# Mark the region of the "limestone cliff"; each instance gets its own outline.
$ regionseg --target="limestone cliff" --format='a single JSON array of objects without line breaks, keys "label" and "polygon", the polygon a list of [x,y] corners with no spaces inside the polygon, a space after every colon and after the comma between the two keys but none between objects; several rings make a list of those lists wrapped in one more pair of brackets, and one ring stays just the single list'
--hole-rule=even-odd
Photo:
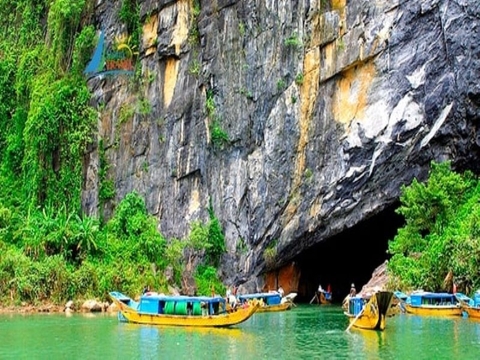
[{"label": "limestone cliff", "polygon": [[[297,254],[379,212],[399,197],[401,184],[407,184],[415,177],[424,180],[431,160],[453,160],[456,167],[478,169],[478,147],[477,122],[480,118],[480,3],[476,0],[246,0],[158,1],[139,1],[142,33],[137,76],[97,74],[88,81],[99,109],[98,142],[85,161],[84,207],[91,214],[101,211],[108,216],[118,201],[133,189],[145,196],[148,208],[158,219],[159,229],[167,238],[185,236],[193,219],[206,219],[209,198],[225,232],[228,250],[221,271],[226,279],[254,280],[262,271],[287,265]],[[97,29],[105,31],[107,43],[126,29],[117,16],[121,2],[98,0],[96,7]],[[104,204],[98,198],[102,160],[109,165],[106,177],[115,183],[116,198]],[[229,136],[226,142],[216,141],[214,130]]]}]

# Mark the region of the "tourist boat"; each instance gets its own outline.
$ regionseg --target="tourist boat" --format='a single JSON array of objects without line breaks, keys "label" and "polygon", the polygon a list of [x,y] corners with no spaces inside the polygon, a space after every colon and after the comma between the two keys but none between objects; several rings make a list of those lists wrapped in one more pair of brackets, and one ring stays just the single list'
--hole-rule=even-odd
[{"label": "tourist boat", "polygon": [[332,293],[327,291],[322,290],[324,291],[320,291],[318,296],[319,300],[319,304],[322,305],[331,304],[332,298]]},{"label": "tourist boat", "polygon": [[367,297],[357,296],[348,298],[348,309],[343,313],[349,318],[349,326],[347,330],[352,326],[360,329],[375,330],[384,330],[386,326],[386,322],[387,312],[389,311],[393,297],[393,293],[389,291],[378,291]]},{"label": "tourist boat", "polygon": [[463,294],[459,293],[456,293],[455,296],[459,301],[460,305],[462,308],[470,318],[480,319],[480,290],[477,290],[472,299]]},{"label": "tourist boat", "polygon": [[408,298],[408,295],[400,291],[394,291],[394,298],[392,302],[392,307],[394,306],[398,308],[399,310],[399,312],[405,313],[406,311],[405,305]]},{"label": "tourist boat", "polygon": [[225,327],[235,325],[244,322],[254,314],[259,307],[258,303],[254,302],[249,306],[241,307],[232,312],[226,312],[226,300],[221,297],[209,297],[199,296],[195,297],[187,296],[171,296],[154,293],[148,293],[141,296],[139,302],[136,302],[124,294],[117,292],[110,292],[109,295],[120,311],[119,319],[131,323],[154,325],[213,327]]},{"label": "tourist boat", "polygon": [[408,296],[404,305],[407,313],[418,315],[450,316],[462,316],[462,307],[454,294],[448,293],[438,293],[419,291],[421,292],[414,292]]},{"label": "tourist boat", "polygon": [[257,300],[260,304],[259,308],[256,312],[272,312],[289,310],[293,305],[293,300],[297,294],[295,293],[291,293],[283,297],[277,292],[266,292],[264,293],[256,293],[241,295],[238,296],[238,298],[240,305],[248,304],[255,300]]}]

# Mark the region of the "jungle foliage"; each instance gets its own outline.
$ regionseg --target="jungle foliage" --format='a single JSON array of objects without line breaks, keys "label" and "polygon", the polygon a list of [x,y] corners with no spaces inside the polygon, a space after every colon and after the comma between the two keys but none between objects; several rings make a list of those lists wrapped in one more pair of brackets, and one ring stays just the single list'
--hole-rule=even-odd
[{"label": "jungle foliage", "polygon": [[[52,301],[56,302],[91,297],[104,299],[109,290],[117,290],[136,296],[146,283],[156,290],[166,290],[169,285],[180,286],[181,274],[187,263],[201,264],[197,271],[200,284],[197,288],[207,294],[212,286],[221,289],[215,266],[224,250],[223,237],[218,221],[210,210],[210,220],[205,224],[192,224],[192,234],[189,238],[180,240],[167,240],[158,232],[156,219],[148,214],[143,198],[135,192],[129,194],[117,205],[113,217],[108,220],[87,216],[82,212],[81,199],[83,160],[89,146],[95,139],[97,110],[90,106],[90,93],[82,73],[94,49],[96,42],[96,32],[90,20],[93,16],[94,2],[89,0],[0,0],[0,280],[0,301],[4,304],[11,303]],[[136,0],[123,0],[119,14],[120,20],[125,21],[136,41],[140,41],[139,18],[130,15],[139,13]],[[113,184],[105,183],[99,187],[101,201],[112,199],[115,194]],[[166,268],[174,268],[175,277],[168,279],[165,275]],[[102,164],[102,171],[107,171],[109,164]]]},{"label": "jungle foliage", "polygon": [[480,182],[471,172],[460,173],[452,172],[450,162],[444,163],[432,163],[428,180],[424,183],[415,180],[408,186],[402,187],[401,204],[397,212],[405,217],[405,226],[400,229],[395,237],[389,244],[389,252],[393,255],[388,264],[389,271],[393,276],[393,286],[405,289],[423,289],[427,291],[452,291],[452,281],[445,281],[451,273],[458,290],[468,293],[480,287],[480,276],[478,270],[480,266]]}]

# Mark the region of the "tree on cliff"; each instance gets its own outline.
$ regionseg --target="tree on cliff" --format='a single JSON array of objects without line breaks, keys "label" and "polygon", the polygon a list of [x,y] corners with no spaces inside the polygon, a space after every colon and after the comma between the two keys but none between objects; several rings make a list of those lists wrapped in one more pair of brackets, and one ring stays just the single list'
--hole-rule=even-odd
[{"label": "tree on cliff", "polygon": [[432,162],[428,180],[423,184],[415,179],[411,185],[402,187],[401,204],[397,212],[405,217],[405,226],[399,229],[397,235],[389,244],[389,252],[393,255],[389,262],[388,268],[396,287],[436,291],[452,291],[445,286],[444,280],[448,274],[453,274],[453,279],[459,290],[468,292],[480,286],[480,278],[478,271],[480,264],[480,185],[478,180],[470,171],[460,174],[452,171],[450,162],[440,163]]}]

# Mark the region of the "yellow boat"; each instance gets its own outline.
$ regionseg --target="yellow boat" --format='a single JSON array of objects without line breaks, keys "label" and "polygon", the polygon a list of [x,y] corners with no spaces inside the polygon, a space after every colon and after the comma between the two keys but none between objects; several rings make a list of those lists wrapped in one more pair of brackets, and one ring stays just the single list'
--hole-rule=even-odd
[{"label": "yellow boat", "polygon": [[455,294],[455,297],[459,300],[462,310],[466,312],[469,318],[480,319],[480,290],[474,294],[474,295],[473,299],[470,298],[460,293]]},{"label": "yellow boat", "polygon": [[257,312],[274,312],[290,310],[293,305],[293,300],[297,293],[291,293],[284,297],[283,297],[277,292],[269,292],[267,293],[256,293],[241,295],[237,296],[241,306],[242,305],[247,304],[253,301],[258,301],[260,305]]},{"label": "yellow boat", "polygon": [[441,293],[425,292],[416,292],[409,295],[404,305],[406,312],[414,315],[437,316],[447,317],[450,316],[462,316],[462,308],[459,301],[457,299],[454,294],[446,293]]},{"label": "yellow boat", "polygon": [[290,303],[283,303],[283,304],[259,306],[259,310],[258,308],[257,312],[274,312],[290,310],[292,306],[292,304]]},{"label": "yellow boat", "polygon": [[360,297],[358,296],[349,298],[348,303],[348,309],[344,313],[349,319],[349,326],[347,330],[352,326],[360,329],[373,330],[384,330],[386,326],[386,322],[387,312],[389,311],[393,297],[393,292],[385,291],[377,291],[368,298]]},{"label": "yellow boat", "polygon": [[480,319],[480,307],[475,307],[468,305],[462,304],[461,306],[463,310],[467,313],[468,317],[478,319]]},{"label": "yellow boat", "polygon": [[231,312],[226,312],[226,300],[221,297],[201,297],[179,296],[167,296],[162,294],[150,293],[141,296],[140,301],[136,302],[124,294],[117,292],[110,292],[109,295],[119,310],[119,320],[121,321],[139,324],[175,326],[204,327],[223,327],[232,326],[244,322],[254,314],[259,308],[259,304],[255,302],[250,305]]},{"label": "yellow boat", "polygon": [[319,291],[319,303],[322,305],[331,304],[332,294],[331,292],[323,291]]}]

